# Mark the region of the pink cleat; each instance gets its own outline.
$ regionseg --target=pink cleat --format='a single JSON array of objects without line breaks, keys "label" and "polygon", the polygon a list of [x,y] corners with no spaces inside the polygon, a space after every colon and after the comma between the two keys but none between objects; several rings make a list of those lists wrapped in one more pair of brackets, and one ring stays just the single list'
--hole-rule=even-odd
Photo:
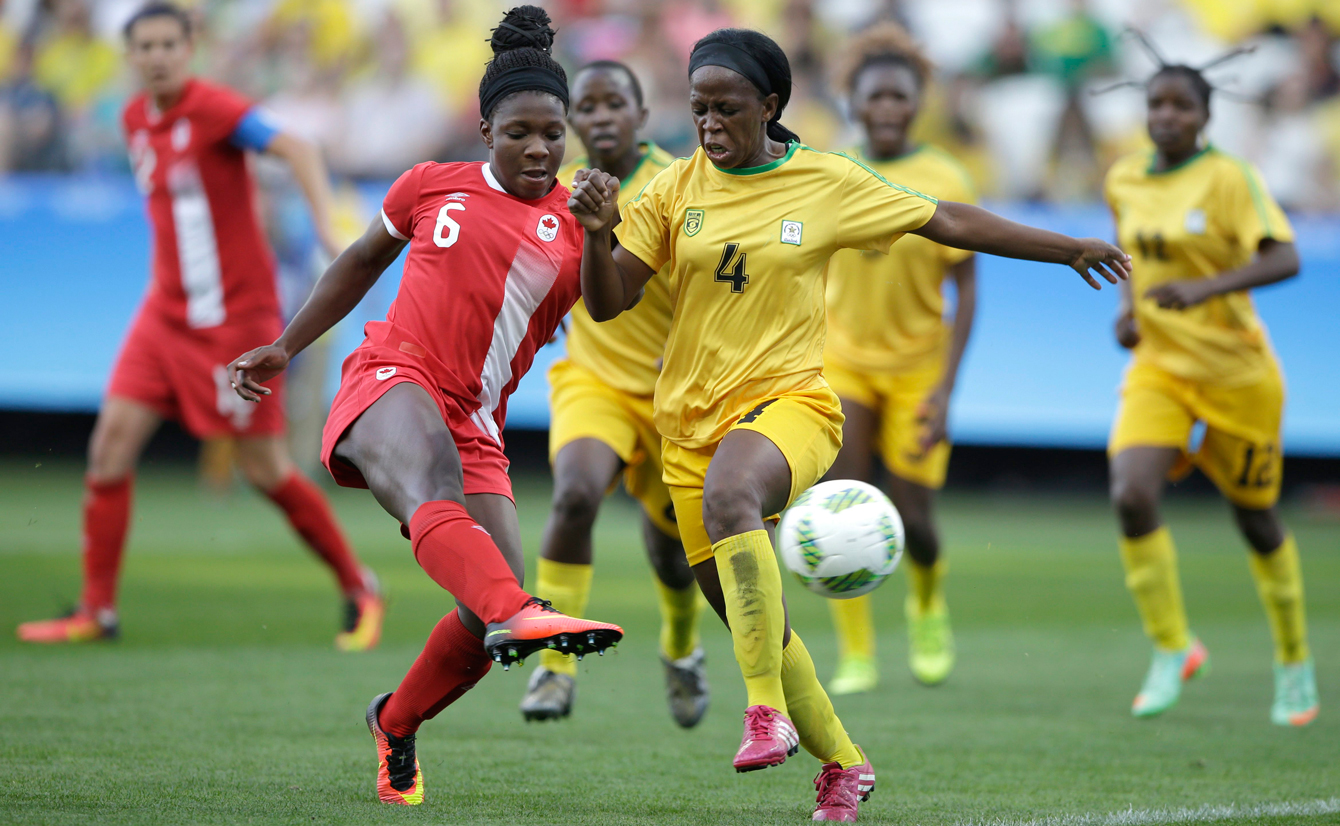
[{"label": "pink cleat", "polygon": [[793,724],[787,717],[771,707],[760,705],[747,707],[744,717],[744,731],[740,748],[732,762],[737,772],[753,771],[782,764],[787,757],[797,753],[799,746],[799,737]]},{"label": "pink cleat", "polygon": [[855,822],[858,818],[858,804],[869,799],[876,783],[872,764],[858,745],[857,750],[865,760],[862,764],[845,770],[836,762],[825,764],[814,781],[817,792],[816,807],[812,817],[812,821]]}]

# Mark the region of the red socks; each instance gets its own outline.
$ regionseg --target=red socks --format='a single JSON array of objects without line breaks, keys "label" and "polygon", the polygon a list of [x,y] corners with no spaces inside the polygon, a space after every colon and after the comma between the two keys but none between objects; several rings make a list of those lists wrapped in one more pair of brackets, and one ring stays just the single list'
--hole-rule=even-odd
[{"label": "red socks", "polygon": [[281,484],[265,493],[286,515],[291,525],[311,548],[334,572],[345,595],[355,595],[364,590],[365,585],[359,563],[338,525],[325,497],[318,487],[295,470]]},{"label": "red socks", "polygon": [[84,586],[81,602],[82,607],[92,612],[102,609],[114,609],[118,579],[130,514],[133,477],[128,476],[121,480],[105,483],[96,483],[87,479],[83,515],[83,550]]},{"label": "red socks", "polygon": [[521,589],[514,574],[489,534],[471,518],[463,505],[449,500],[426,502],[411,517],[409,528],[416,560],[432,579],[455,597],[486,624],[504,620],[520,610],[531,596]]},{"label": "red socks", "polygon": [[473,687],[489,670],[492,664],[484,652],[481,640],[469,632],[460,621],[457,611],[453,610],[436,625],[422,651],[399,686],[387,701],[379,715],[379,722],[383,730],[398,737],[407,737],[415,733],[424,720],[431,719]]}]

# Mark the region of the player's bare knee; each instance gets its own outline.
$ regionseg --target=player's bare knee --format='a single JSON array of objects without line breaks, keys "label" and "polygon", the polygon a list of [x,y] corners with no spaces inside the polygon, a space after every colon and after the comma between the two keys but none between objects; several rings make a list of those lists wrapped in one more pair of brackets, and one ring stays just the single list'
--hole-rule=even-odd
[{"label": "player's bare knee", "polygon": [[1110,491],[1112,504],[1127,536],[1139,536],[1154,530],[1158,524],[1158,497],[1156,492],[1148,487],[1126,479],[1113,479]]},{"label": "player's bare knee", "polygon": [[721,476],[734,476],[734,474],[722,474],[715,476],[710,475],[705,484],[703,502],[703,513],[704,523],[710,538],[715,542],[730,536],[746,532],[756,525],[762,516],[762,507],[759,496],[745,480],[736,478],[721,479]]},{"label": "player's bare knee", "polygon": [[940,549],[938,535],[929,520],[905,519],[904,524],[906,547],[909,556],[920,565],[927,566],[933,565],[937,561]]},{"label": "player's bare knee", "polygon": [[1260,509],[1252,509],[1234,506],[1233,511],[1238,528],[1253,552],[1267,557],[1282,545],[1285,537],[1285,531],[1274,508]]},{"label": "player's bare knee", "polygon": [[594,524],[605,492],[587,479],[568,479],[559,484],[555,489],[552,502],[553,518],[565,528],[578,529],[583,528],[590,529]]}]

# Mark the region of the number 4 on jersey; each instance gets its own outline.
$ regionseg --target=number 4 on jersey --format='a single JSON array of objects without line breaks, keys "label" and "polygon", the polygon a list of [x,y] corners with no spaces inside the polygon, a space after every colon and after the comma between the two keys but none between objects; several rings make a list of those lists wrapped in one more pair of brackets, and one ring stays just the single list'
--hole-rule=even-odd
[{"label": "number 4 on jersey", "polygon": [[733,293],[742,293],[749,282],[750,278],[746,271],[746,254],[739,251],[739,243],[727,243],[724,247],[722,256],[715,272],[715,281],[729,283]]}]

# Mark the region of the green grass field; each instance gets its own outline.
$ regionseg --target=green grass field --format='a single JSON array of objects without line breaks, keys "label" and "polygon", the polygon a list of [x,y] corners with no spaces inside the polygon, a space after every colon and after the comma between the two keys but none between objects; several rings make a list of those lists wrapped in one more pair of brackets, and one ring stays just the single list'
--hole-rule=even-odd
[{"label": "green grass field", "polygon": [[[419,740],[428,802],[413,811],[379,805],[373,787],[375,756],[361,717],[371,695],[394,687],[450,600],[415,566],[407,544],[365,491],[336,491],[335,505],[359,551],[382,576],[392,599],[383,645],[372,655],[340,655],[331,647],[339,610],[331,579],[305,552],[267,503],[244,491],[221,503],[200,492],[186,469],[152,468],[142,474],[123,586],[122,641],[75,649],[19,647],[10,631],[18,621],[50,615],[78,595],[79,467],[10,463],[0,472],[0,824],[289,823],[576,824],[581,823],[798,824],[808,821],[816,762],[803,752],[782,767],[742,776],[730,770],[745,698],[724,627],[704,616],[714,706],[698,730],[680,731],[666,711],[656,645],[655,598],[637,538],[636,511],[625,499],[611,499],[599,526],[592,615],[624,624],[628,636],[614,655],[584,661],[574,717],[559,724],[524,724],[516,710],[529,670],[494,671],[481,686],[423,729]],[[1158,721],[1134,721],[1127,710],[1149,655],[1124,587],[1107,506],[1095,497],[948,495],[940,512],[953,572],[948,586],[959,646],[959,669],[941,689],[915,686],[906,670],[900,575],[876,593],[883,683],[874,694],[836,700],[839,715],[878,768],[878,787],[861,821],[898,824],[1252,822],[1340,823],[1340,524],[1285,509],[1302,549],[1323,713],[1309,730],[1281,730],[1269,725],[1271,645],[1238,539],[1221,502],[1176,500],[1169,505],[1193,625],[1213,652],[1213,674],[1189,686],[1179,707]],[[791,613],[826,679],[835,661],[826,605],[787,578]],[[547,503],[547,480],[536,478],[518,485],[521,522],[532,564]]]}]

